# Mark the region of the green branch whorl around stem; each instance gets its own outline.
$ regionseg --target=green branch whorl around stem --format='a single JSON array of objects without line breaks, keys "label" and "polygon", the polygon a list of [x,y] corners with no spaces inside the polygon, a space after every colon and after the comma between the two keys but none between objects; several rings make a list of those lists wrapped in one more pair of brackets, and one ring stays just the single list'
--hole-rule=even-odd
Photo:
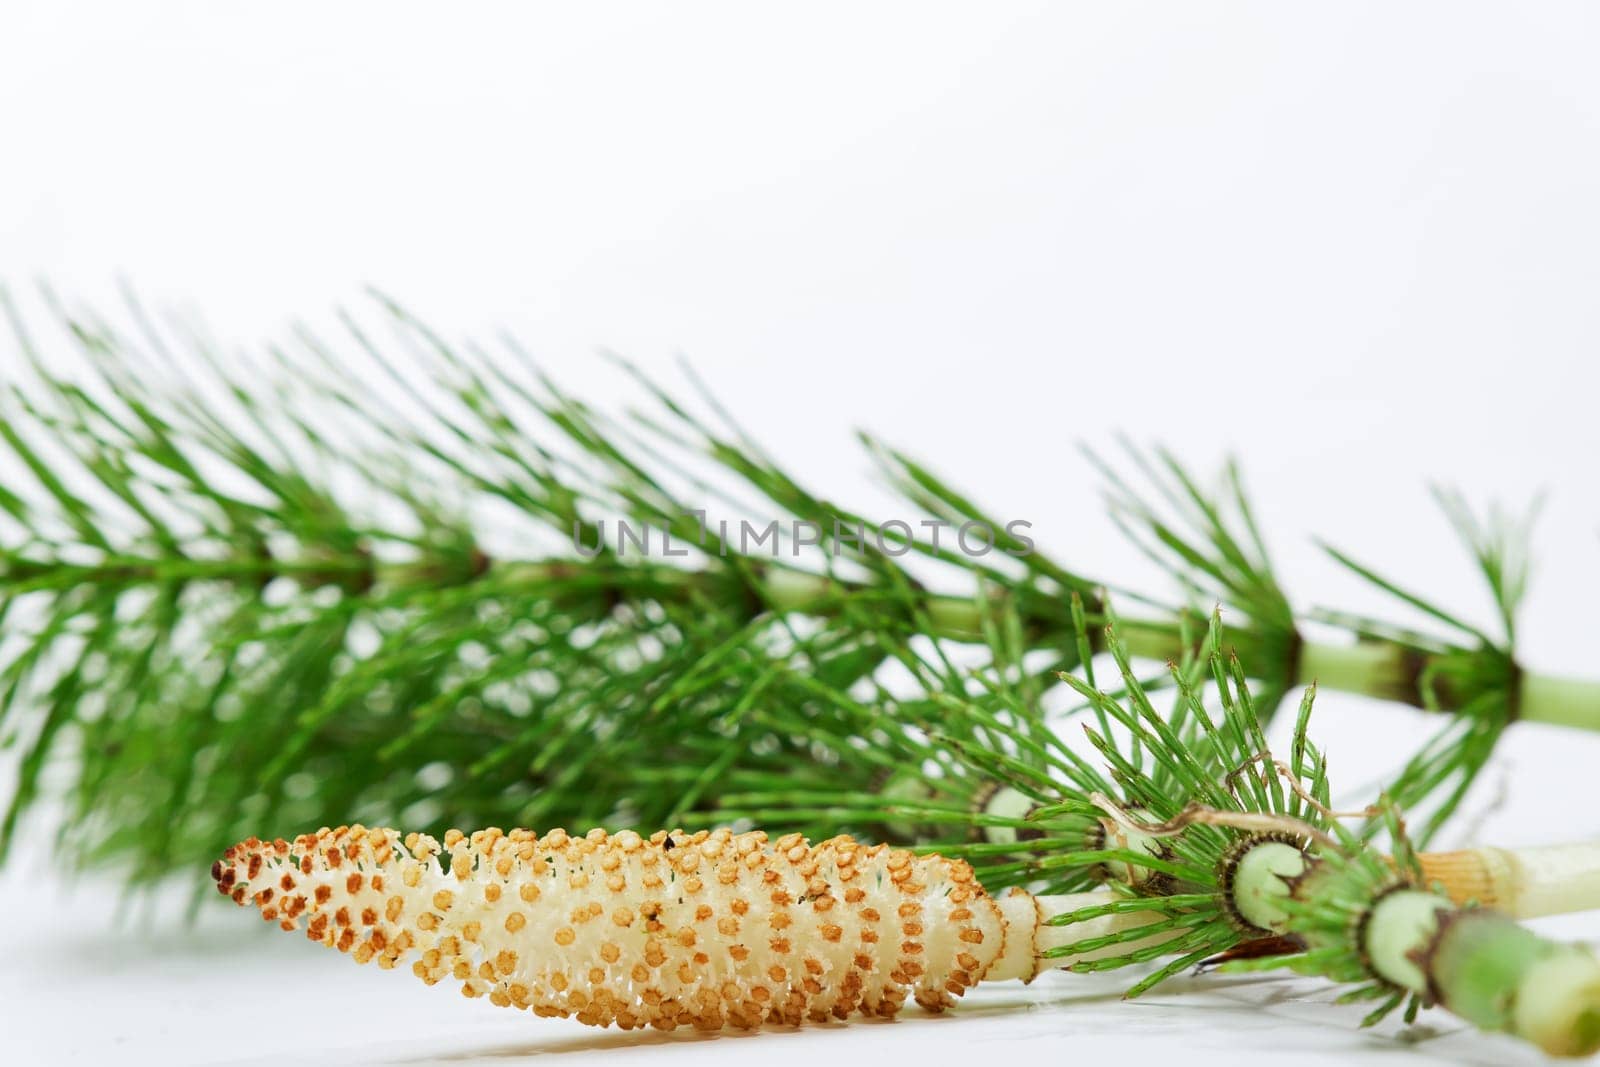
[{"label": "green branch whorl around stem", "polygon": [[[995,673],[1030,680],[1006,700],[1041,708],[1039,678],[1105,650],[1101,585],[1046,557],[976,559],[926,542],[835,559],[813,551],[803,565],[709,547],[689,561],[539,558],[601,515],[680,534],[694,504],[731,502],[738,513],[818,524],[857,519],[802,486],[719,411],[705,420],[647,381],[649,414],[613,420],[563,392],[512,343],[494,354],[454,347],[386,300],[378,319],[395,334],[380,344],[354,319],[339,350],[302,331],[289,352],[219,354],[187,328],[156,328],[135,304],[131,332],[51,303],[69,358],[39,348],[2,292],[17,332],[0,406],[0,619],[0,729],[23,770],[0,834],[0,847],[57,760],[73,762],[68,811],[85,859],[136,858],[135,870],[156,870],[187,846],[205,852],[251,832],[258,820],[491,824],[563,818],[613,826],[711,806],[726,782],[756,791],[781,776],[811,787],[858,786],[879,769],[875,753],[831,742],[857,736],[859,705],[904,708],[936,732],[948,698],[970,681],[942,662],[944,640],[982,646]],[[1228,489],[1247,528],[1239,532],[1168,456],[1170,498],[1199,521],[1201,545],[1128,499],[1119,514],[1153,522],[1151,537],[1177,546],[1193,603],[1229,607],[1230,646],[1258,680],[1261,716],[1306,682],[1444,710],[1522,707],[1522,717],[1590,724],[1586,692],[1528,683],[1520,703],[1503,692],[1515,669],[1501,654],[1334,624],[1364,642],[1349,648],[1305,642],[1268,565],[1234,471]],[[908,512],[1005,528],[907,456],[872,443],[872,457]],[[1164,602],[1137,599],[1152,617],[1122,624],[1128,654],[1158,661],[1193,660],[1192,621]],[[896,702],[877,669],[905,664],[907,641],[935,638],[914,702]],[[1089,622],[1081,637],[1072,597],[1082,600]]]}]

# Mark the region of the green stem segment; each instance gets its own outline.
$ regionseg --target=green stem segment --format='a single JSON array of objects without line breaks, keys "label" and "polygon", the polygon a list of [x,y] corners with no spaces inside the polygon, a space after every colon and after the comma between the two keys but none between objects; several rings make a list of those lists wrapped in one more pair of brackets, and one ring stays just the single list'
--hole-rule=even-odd
[{"label": "green stem segment", "polygon": [[1253,926],[1265,931],[1280,933],[1286,930],[1290,917],[1284,906],[1291,893],[1291,880],[1303,874],[1308,866],[1307,856],[1298,848],[1280,841],[1265,841],[1252,847],[1240,856],[1234,868],[1232,884],[1232,904],[1238,915]]},{"label": "green stem segment", "polygon": [[1547,941],[1497,913],[1474,909],[1458,909],[1444,897],[1414,889],[1389,892],[1373,907],[1365,927],[1364,948],[1376,974],[1409,991],[1434,999],[1448,1010],[1484,1030],[1506,1032],[1527,1040],[1553,1056],[1586,1056],[1600,1049],[1600,960],[1584,948]]},{"label": "green stem segment", "polygon": [[[1600,1049],[1600,961],[1588,950],[1545,940],[1495,911],[1458,907],[1445,896],[1417,889],[1401,888],[1384,893],[1370,908],[1361,927],[1361,953],[1372,973],[1390,984],[1433,1001],[1483,1030],[1506,1032],[1529,1041],[1551,1055],[1584,1056]],[[1232,907],[1238,916],[1259,929],[1276,933],[1298,933],[1293,910],[1287,906],[1299,887],[1315,883],[1296,881],[1316,863],[1296,847],[1269,839],[1252,846],[1235,861],[1230,885]]]},{"label": "green stem segment", "polygon": [[1600,681],[1555,677],[1523,672],[1517,716],[1522,720],[1541,722],[1583,729],[1600,730]]},{"label": "green stem segment", "polygon": [[[393,563],[360,553],[295,560],[256,555],[216,559],[172,559],[116,558],[92,565],[10,558],[0,565],[0,585],[20,590],[69,588],[84,584],[138,585],[223,581],[258,587],[275,578],[288,578],[306,586],[337,585],[356,595],[391,594],[410,588],[433,588],[487,581],[501,587],[546,588],[566,602],[589,601],[601,614],[624,600],[662,600],[680,603],[725,603],[731,595],[747,598],[752,616],[762,611],[830,617],[864,606],[923,614],[933,635],[957,641],[981,641],[993,609],[980,599],[908,589],[893,591],[867,583],[845,581],[772,561],[742,557],[733,565],[697,570],[658,561],[624,562],[610,556],[597,559],[492,560],[473,549],[457,553]],[[1296,642],[1294,683],[1424,707],[1423,682],[1432,658],[1398,641],[1364,640],[1344,645],[1302,641]],[[1600,732],[1600,680],[1563,678],[1522,671],[1514,709],[1516,718]],[[1075,638],[1067,596],[1036,593],[1023,606],[1031,644],[1069,646]],[[1131,656],[1176,662],[1185,653],[1184,638],[1172,620],[1124,620],[1120,632]],[[1255,671],[1270,670],[1273,655],[1252,646],[1244,660]],[[1456,710],[1457,701],[1447,688],[1434,694],[1443,710]],[[1234,642],[1253,646],[1250,633],[1235,630]],[[1019,593],[1000,591],[996,597],[1014,597]]]},{"label": "green stem segment", "polygon": [[[1432,665],[1429,657],[1398,641],[1364,640],[1341,645],[1300,640],[1297,645],[1294,684],[1350,693],[1425,707],[1421,681]],[[746,560],[751,595],[771,612],[832,616],[875,598],[891,604],[895,599],[884,591],[792,568]],[[1522,672],[1514,711],[1520,720],[1550,723],[1600,732],[1600,680],[1572,679]],[[989,608],[974,597],[916,593],[911,603],[925,613],[935,636],[960,641],[983,640]],[[652,595],[672,597],[706,596],[728,581],[727,574],[656,566],[648,568],[648,579],[634,567],[615,566],[618,593],[639,595],[641,582]],[[1175,624],[1167,620],[1123,620],[1120,633],[1132,657],[1177,662],[1185,652],[1184,640]],[[1032,639],[1040,644],[1070,641],[1072,626],[1065,598],[1042,598],[1038,607],[1026,613],[1032,624]],[[535,583],[576,570],[572,563],[496,564],[496,572]],[[1254,671],[1266,668],[1271,658],[1255,648],[1244,660]],[[1447,689],[1435,694],[1444,711],[1459,710]],[[1249,643],[1248,632],[1235,632],[1235,641]]]}]

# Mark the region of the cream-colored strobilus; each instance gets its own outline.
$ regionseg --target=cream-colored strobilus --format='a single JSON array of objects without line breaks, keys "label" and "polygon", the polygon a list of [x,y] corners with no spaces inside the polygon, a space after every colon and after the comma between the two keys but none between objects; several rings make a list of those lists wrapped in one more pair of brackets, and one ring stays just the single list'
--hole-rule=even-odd
[{"label": "cream-colored strobilus", "polygon": [[[941,1011],[979,981],[1029,980],[1048,968],[1094,968],[1099,960],[1153,957],[1186,931],[1108,891],[1036,896],[1016,889],[996,898],[982,889],[967,862],[836,837],[814,845],[794,834],[772,840],[760,831],[620,832],[449,831],[442,844],[430,836],[354,826],[268,842],[252,838],[228,850],[211,871],[220,891],[289,931],[303,928],[310,939],[386,969],[405,961],[424,982],[457,981],[464,995],[596,1025],[721,1028],[895,1014],[909,998],[930,1011]],[[1430,882],[1459,901],[1490,898],[1516,916],[1597,905],[1597,849],[1579,847],[1516,852],[1481,850],[1422,858]],[[1247,860],[1230,881],[1241,908],[1283,892],[1270,863],[1259,870]],[[1584,887],[1581,898],[1555,902],[1556,885]]]},{"label": "cream-colored strobilus", "polygon": [[[1113,914],[1063,929],[1044,920],[1113,899],[1109,892],[1037,897],[1018,890],[996,899],[979,886],[968,863],[836,837],[814,845],[793,834],[771,841],[764,832],[618,833],[448,832],[442,844],[429,836],[355,826],[268,842],[252,839],[231,848],[212,870],[219,890],[290,931],[304,927],[310,939],[388,969],[410,959],[412,972],[429,984],[453,978],[466,996],[596,1025],[714,1028],[894,1015],[909,997],[928,1011],[940,1011],[981,980],[1032,979],[1043,967],[1064,967],[1092,955],[1045,959],[1050,947],[1127,929],[1147,919]],[[1134,937],[1107,950],[1125,953],[1140,942]]]}]

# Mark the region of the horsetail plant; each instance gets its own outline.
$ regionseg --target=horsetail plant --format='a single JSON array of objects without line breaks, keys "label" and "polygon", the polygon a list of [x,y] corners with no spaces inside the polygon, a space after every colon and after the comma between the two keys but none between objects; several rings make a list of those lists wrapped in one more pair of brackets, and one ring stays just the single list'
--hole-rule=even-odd
[{"label": "horsetail plant", "polygon": [[[352,317],[340,352],[307,331],[259,356],[223,349],[185,324],[159,324],[132,302],[130,332],[46,297],[84,373],[68,373],[6,298],[16,344],[0,406],[0,452],[10,453],[0,499],[0,739],[18,753],[18,782],[0,826],[0,853],[59,763],[68,803],[63,844],[80,863],[121,863],[136,880],[216,852],[254,826],[376,823],[661,825],[784,773],[825,792],[896,772],[859,747],[831,745],[830,693],[881,695],[908,642],[931,642],[940,654],[1003,647],[1041,683],[1102,651],[1103,584],[1054,561],[905,454],[868,439],[868,452],[914,516],[876,523],[803,487],[719,410],[714,425],[646,382],[654,408],[630,421],[613,420],[564,392],[509,341],[502,350],[457,349],[381,298],[384,341]],[[1363,619],[1323,616],[1355,643],[1311,641],[1277,585],[1238,481],[1215,502],[1173,461],[1147,469],[1175,521],[1120,488],[1117,509],[1192,585],[1241,617],[1231,639],[1264,685],[1261,713],[1304,682],[1457,712],[1444,736],[1391,784],[1408,807],[1444,793],[1434,826],[1449,812],[1514,716],[1600,729],[1600,686],[1524,672],[1505,641],[1425,638]],[[1193,651],[1186,606],[1118,591],[1142,613],[1121,626],[1136,657],[1181,661]],[[1522,583],[1515,530],[1474,541],[1509,619]],[[683,559],[639,555],[606,534],[606,522],[669,532]],[[779,517],[772,541],[752,548],[705,512],[713,504],[733,516]],[[971,523],[991,532],[994,550],[979,556],[952,548],[948,531]],[[918,711],[940,733],[946,698],[930,691]],[[946,530],[945,542],[911,535],[913,517]],[[1074,595],[1091,627],[1081,643],[1071,610]]]},{"label": "horsetail plant", "polygon": [[[1121,789],[1092,794],[1109,836],[1148,855],[1117,888],[1124,899],[1054,916],[1049,922],[1066,927],[1114,913],[1142,919],[1132,929],[1171,932],[1160,947],[1176,957],[1131,987],[1134,996],[1190,966],[1212,959],[1234,969],[1290,968],[1352,986],[1343,999],[1380,1001],[1364,1021],[1369,1026],[1406,1003],[1408,1021],[1423,1005],[1438,1004],[1483,1030],[1508,1032],[1554,1055],[1586,1055],[1600,1048],[1600,961],[1587,949],[1548,942],[1517,925],[1511,917],[1481,906],[1486,895],[1525,916],[1600,905],[1600,847],[1571,846],[1516,855],[1492,849],[1432,856],[1416,853],[1389,798],[1359,814],[1369,820],[1361,831],[1349,829],[1331,807],[1327,760],[1307,736],[1315,689],[1308,690],[1301,704],[1288,763],[1278,761],[1264,739],[1243,669],[1223,655],[1219,620],[1213,617],[1209,673],[1222,713],[1214,721],[1189,678],[1177,670],[1173,676],[1193,730],[1186,740],[1154,707],[1119,655],[1127,696],[1118,700],[1078,677],[1063,680],[1129,733],[1121,745],[1089,726],[1088,734]],[[1131,935],[1094,933],[1050,948],[1078,971],[1113,969],[1153,958],[1149,945],[1084,960]],[[1137,762],[1140,753],[1180,788],[1159,788]],[[1374,846],[1372,828],[1387,828],[1393,851]],[[1063,805],[1035,809],[1036,818],[1048,818]]]},{"label": "horsetail plant", "polygon": [[[1023,669],[996,638],[990,668],[975,672],[957,667],[933,652],[896,651],[897,661],[918,683],[909,691],[878,690],[863,700],[810,682],[803,712],[784,703],[782,689],[758,717],[779,736],[802,735],[834,781],[821,786],[812,775],[731,775],[717,804],[686,813],[691,822],[794,826],[815,837],[845,832],[866,838],[914,843],[915,849],[971,859],[991,889],[1020,883],[1060,893],[1079,891],[1104,881],[1152,878],[1147,855],[1109,831],[1098,795],[1141,812],[1151,791],[1180,804],[1209,794],[1196,788],[1196,774],[1224,782],[1238,776],[1237,747],[1263,752],[1267,744],[1260,723],[1230,725],[1241,741],[1228,749],[1206,734],[1197,717],[1199,691],[1214,680],[1215,663],[1227,662],[1242,712],[1256,713],[1237,655],[1225,654],[1220,616],[1214,614],[1210,628],[1186,637],[1187,659],[1169,667],[1165,688],[1172,693],[1164,716],[1157,711],[1156,678],[1138,676],[1117,624],[1101,635],[1116,670],[1116,687],[1097,689],[1092,658],[1065,680],[1074,693],[1087,694],[1083,714],[1092,720],[1086,736],[1110,761],[1109,769],[1097,766],[1058,732],[1061,721],[1038,713],[1042,681]],[[1484,847],[1421,854],[1431,878],[1441,880],[1457,900],[1475,900],[1522,918],[1600,907],[1600,847],[1586,843],[1513,850]],[[1183,748],[1187,776],[1151,756],[1162,746]],[[1128,792],[1123,783],[1136,777],[1143,792]],[[1154,844],[1136,833],[1140,849]]]},{"label": "horsetail plant", "polygon": [[[1554,1054],[1582,1054],[1600,1045],[1600,962],[1584,950],[1551,944],[1486,909],[1452,900],[1479,887],[1461,853],[1440,858],[1432,880],[1386,805],[1397,852],[1389,858],[1329,810],[1326,762],[1306,736],[1312,697],[1302,701],[1290,767],[1267,749],[1240,668],[1226,666],[1215,618],[1204,659],[1223,710],[1215,721],[1201,702],[1193,666],[1173,670],[1186,717],[1160,716],[1131,672],[1114,630],[1108,640],[1125,672],[1126,698],[1116,700],[1083,679],[1071,683],[1120,733],[1088,731],[1109,770],[1102,776],[1061,747],[1053,782],[1031,761],[965,747],[961,759],[1029,800],[965,814],[971,829],[990,839],[962,856],[922,855],[838,836],[812,846],[797,832],[774,841],[761,831],[535,833],[493,830],[433,838],[354,826],[268,842],[253,838],[229,849],[211,870],[219,891],[290,931],[388,969],[406,961],[423,981],[458,980],[466,996],[597,1025],[719,1028],[897,1013],[906,998],[939,1012],[977,982],[1032,978],[1046,969],[1103,970],[1166,958],[1130,995],[1206,960],[1270,952],[1269,962],[1354,985],[1350,998],[1383,998],[1373,1022],[1402,1003],[1438,1002],[1481,1028],[1511,1032]],[[1504,885],[1506,899],[1551,904],[1558,885]],[[888,816],[924,819],[951,811],[926,799],[910,799]],[[1031,887],[993,892],[1016,875],[1015,848],[1026,844]],[[1573,870],[1541,859],[1485,852],[1527,870]],[[995,721],[996,736],[1020,737]]]},{"label": "horsetail plant", "polygon": [[1399,605],[1425,618],[1432,631],[1324,608],[1308,612],[1308,620],[1342,629],[1357,638],[1353,644],[1335,645],[1307,642],[1274,576],[1238,472],[1230,463],[1223,492],[1209,497],[1176,459],[1164,451],[1152,459],[1131,446],[1126,449],[1152,491],[1142,495],[1108,462],[1089,451],[1110,487],[1107,500],[1120,529],[1203,603],[1224,603],[1242,612],[1262,638],[1249,645],[1249,655],[1265,654],[1265,665],[1251,668],[1262,690],[1255,702],[1268,715],[1291,689],[1314,685],[1454,715],[1388,783],[1389,796],[1408,811],[1434,801],[1419,841],[1431,840],[1461,803],[1507,726],[1518,720],[1587,728],[1594,723],[1600,695],[1591,684],[1524,670],[1516,656],[1516,621],[1530,578],[1529,537],[1536,507],[1517,520],[1497,508],[1481,519],[1457,492],[1435,488],[1435,500],[1483,575],[1501,632],[1496,634],[1396,582],[1338,548],[1323,546],[1333,559]]}]

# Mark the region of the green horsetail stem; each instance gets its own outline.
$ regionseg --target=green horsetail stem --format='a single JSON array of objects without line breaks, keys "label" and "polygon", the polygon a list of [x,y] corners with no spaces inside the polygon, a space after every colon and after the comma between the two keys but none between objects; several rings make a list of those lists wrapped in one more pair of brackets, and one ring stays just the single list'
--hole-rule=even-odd
[{"label": "green horsetail stem", "polygon": [[[1000,600],[1016,594],[999,590],[990,598],[916,592],[892,592],[791,567],[747,565],[752,594],[767,611],[833,617],[860,603],[898,604],[925,617],[932,636],[958,641],[983,642]],[[1434,658],[1401,643],[1379,639],[1337,644],[1302,640],[1294,644],[1293,685],[1319,688],[1447,711],[1460,710],[1461,701],[1446,685],[1429,690],[1427,680]],[[728,575],[656,565],[646,568],[618,566],[612,579],[579,567],[570,561],[491,564],[501,578],[535,585],[568,580],[593,595],[646,595],[688,600],[728,586]],[[1600,732],[1600,681],[1521,672],[1515,704],[1515,718]],[[1175,620],[1120,619],[1120,636],[1132,657],[1177,663],[1189,650]],[[1035,641],[1050,635],[1069,642],[1072,624],[1064,596],[1023,606],[1021,614]],[[1263,673],[1265,654],[1246,627],[1231,629],[1230,638],[1253,673]],[[1099,637],[1097,628],[1090,631],[1091,640]],[[645,570],[636,577],[623,572]]]},{"label": "green horsetail stem", "polygon": [[[965,642],[983,642],[1002,601],[1016,594],[999,590],[989,597],[886,590],[790,567],[746,563],[748,590],[761,609],[778,613],[833,617],[866,602],[922,615],[930,636]],[[1394,640],[1366,639],[1339,644],[1301,640],[1292,644],[1294,686],[1308,686],[1445,711],[1458,711],[1465,701],[1447,685],[1429,686],[1435,658]],[[588,563],[558,561],[489,564],[500,579],[533,585],[566,582],[594,597],[660,597],[689,601],[728,588],[727,574],[664,566],[612,566],[610,575]],[[1547,675],[1519,669],[1514,718],[1600,732],[1600,681]],[[1120,637],[1133,657],[1168,662],[1179,662],[1189,650],[1176,620],[1123,618],[1120,622]],[[1042,597],[1021,607],[1022,620],[1036,643],[1053,637],[1070,644],[1072,624],[1065,597]],[[1264,674],[1273,665],[1248,628],[1234,627],[1229,636],[1253,674]],[[409,567],[397,567],[392,577],[412,580]],[[1098,628],[1089,631],[1097,652],[1101,650]]]},{"label": "green horsetail stem", "polygon": [[1423,996],[1482,1029],[1503,1032],[1528,1040],[1552,1056],[1586,1056],[1600,1049],[1600,961],[1585,948],[1548,941],[1493,911],[1458,908],[1442,896],[1413,889],[1391,892],[1374,905],[1365,924],[1364,947],[1377,974],[1396,985]]},{"label": "green horsetail stem", "polygon": [[[180,583],[218,581],[259,584],[281,577],[308,587],[336,586],[359,595],[403,594],[405,590],[492,580],[498,588],[548,589],[552,599],[572,608],[587,603],[600,615],[627,601],[705,602],[725,600],[731,591],[747,595],[751,617],[764,613],[835,617],[866,607],[902,615],[934,637],[963,642],[982,642],[1013,591],[997,590],[986,596],[936,594],[914,589],[890,589],[760,560],[741,560],[738,572],[693,569],[661,562],[565,559],[494,560],[475,550],[459,556],[392,562],[366,556],[299,560],[254,556],[213,560],[116,558],[89,565],[9,559],[0,577],[19,590],[68,588],[86,584]],[[1398,641],[1367,637],[1347,644],[1300,640],[1290,643],[1292,683],[1443,711],[1459,711],[1467,700],[1446,682],[1429,682],[1442,660]],[[1600,681],[1549,675],[1517,668],[1513,718],[1600,732]],[[1174,663],[1190,651],[1175,619],[1120,619],[1120,633],[1129,655]],[[1066,596],[1038,594],[1016,605],[1031,644],[1071,645],[1073,625]],[[1229,637],[1253,675],[1281,674],[1265,646],[1247,627],[1234,627]],[[1097,627],[1089,631],[1095,651],[1103,650]]]},{"label": "green horsetail stem", "polygon": [[[1440,1006],[1481,1029],[1506,1033],[1527,1040],[1553,1056],[1585,1056],[1600,1049],[1600,961],[1585,948],[1549,941],[1520,926],[1511,918],[1402,881],[1375,896],[1354,925],[1355,947],[1369,972],[1391,987]],[[1335,889],[1336,873],[1323,871],[1318,858],[1285,841],[1263,839],[1238,853],[1228,885],[1233,910],[1240,919],[1265,932],[1304,938],[1309,952],[1342,947],[1353,931],[1302,920],[1306,909],[1316,909],[1319,899]]]},{"label": "green horsetail stem", "polygon": [[1600,721],[1600,683],[1588,680],[1549,676],[1526,672],[1522,676],[1517,710],[1519,719],[1593,730]]}]

